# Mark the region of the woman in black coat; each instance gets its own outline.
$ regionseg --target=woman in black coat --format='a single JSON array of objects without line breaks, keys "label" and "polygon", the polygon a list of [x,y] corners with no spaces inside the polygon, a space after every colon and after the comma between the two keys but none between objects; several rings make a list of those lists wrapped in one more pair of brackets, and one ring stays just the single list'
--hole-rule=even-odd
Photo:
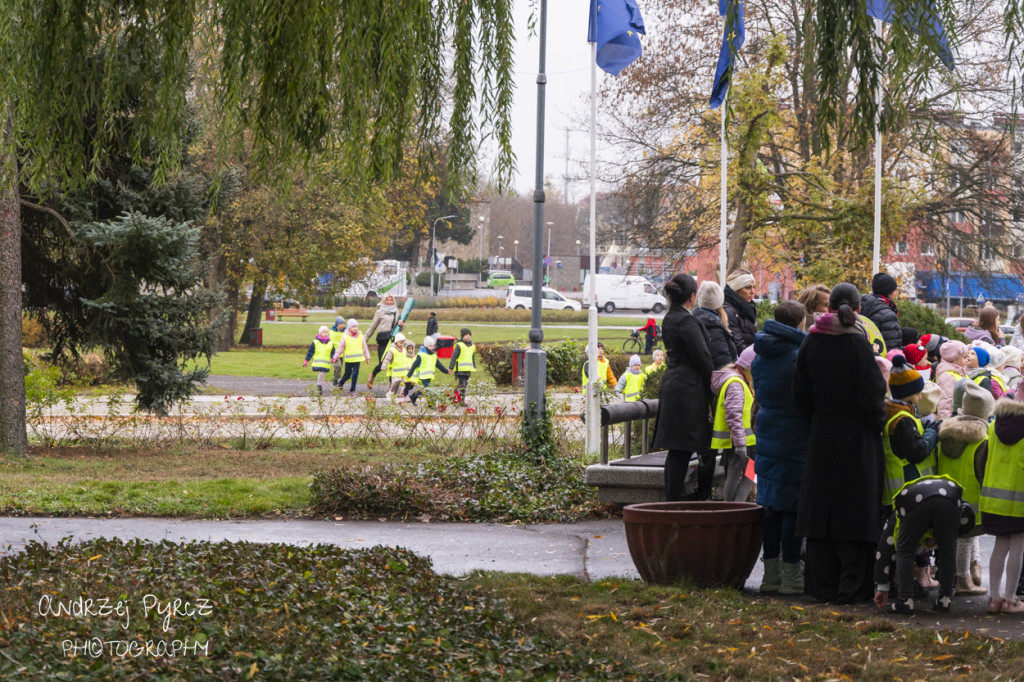
[{"label": "woman in black coat", "polygon": [[875,362],[873,350],[857,325],[860,297],[853,284],[843,283],[831,290],[828,313],[819,316],[799,351],[793,383],[794,397],[799,408],[810,418],[810,433],[797,513],[797,535],[806,537],[805,586],[807,594],[823,602],[850,603],[872,599],[873,593],[873,562],[880,524],[881,492],[884,471],[881,431],[885,417],[884,402],[886,384]]},{"label": "woman in black coat", "polygon": [[[666,501],[676,501],[682,498],[684,478],[693,453],[709,458],[711,435],[710,413],[712,402],[710,380],[713,369],[707,332],[689,311],[695,306],[697,285],[693,277],[681,273],[672,278],[664,287],[670,305],[662,323],[662,332],[667,358],[667,369],[661,381],[659,393],[659,412],[653,442],[655,448],[668,450],[665,467]],[[710,497],[711,476],[698,476],[698,497]]]},{"label": "woman in black coat", "polygon": [[757,307],[752,301],[755,291],[755,279],[749,271],[740,269],[734,271],[728,276],[727,285],[724,291],[724,308],[728,318],[728,325],[738,354],[747,347],[753,344],[757,328]]}]

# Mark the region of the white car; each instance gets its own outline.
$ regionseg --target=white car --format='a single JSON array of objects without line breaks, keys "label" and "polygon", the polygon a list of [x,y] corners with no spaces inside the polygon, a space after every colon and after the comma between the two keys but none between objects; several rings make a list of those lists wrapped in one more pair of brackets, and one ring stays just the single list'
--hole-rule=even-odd
[{"label": "white car", "polygon": [[[542,298],[542,309],[554,309],[580,311],[582,306],[579,301],[567,298],[552,288],[543,287],[541,292]],[[527,286],[517,285],[508,287],[506,299],[506,308],[513,309],[532,309],[532,289]]]}]

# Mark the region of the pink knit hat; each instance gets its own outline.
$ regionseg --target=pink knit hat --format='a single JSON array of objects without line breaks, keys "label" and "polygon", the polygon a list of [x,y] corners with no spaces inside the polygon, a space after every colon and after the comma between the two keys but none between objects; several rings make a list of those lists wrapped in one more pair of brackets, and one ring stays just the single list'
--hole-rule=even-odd
[{"label": "pink knit hat", "polygon": [[753,361],[756,356],[753,345],[750,345],[741,353],[735,364],[740,368],[746,369],[750,369]]},{"label": "pink knit hat", "polygon": [[893,363],[896,356],[902,357],[906,360],[905,352],[901,349],[897,348],[889,351],[886,356],[890,363]]},{"label": "pink knit hat", "polygon": [[892,367],[892,363],[887,359],[881,356],[876,355],[874,358],[877,365],[887,385],[888,384]]},{"label": "pink knit hat", "polygon": [[969,351],[969,347],[961,341],[954,340],[950,340],[941,345],[940,352],[941,359],[948,362],[955,362],[966,355]]}]

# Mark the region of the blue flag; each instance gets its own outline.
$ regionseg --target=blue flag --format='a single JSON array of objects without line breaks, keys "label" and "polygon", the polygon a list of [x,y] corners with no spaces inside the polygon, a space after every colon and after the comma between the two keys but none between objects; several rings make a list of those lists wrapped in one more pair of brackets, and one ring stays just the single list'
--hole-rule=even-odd
[{"label": "blue flag", "polygon": [[[733,54],[731,44],[738,51],[745,41],[745,26],[742,0],[735,0],[736,8],[736,15],[734,21],[731,25],[727,23],[723,33],[723,39],[718,60],[709,106],[712,109],[718,108],[723,102],[730,83],[733,69]],[[729,12],[730,0],[719,0],[720,16],[727,17]]]},{"label": "blue flag", "polygon": [[[942,24],[935,10],[934,3],[929,0],[923,19],[917,22],[911,14],[906,17],[906,22],[913,31],[919,35],[926,33],[935,38],[939,48],[938,57],[951,70],[955,69],[953,56]],[[866,12],[870,16],[887,23],[892,23],[892,9],[887,0],[866,0]]]},{"label": "blue flag", "polygon": [[627,66],[642,55],[642,50],[639,35],[646,34],[642,16],[636,0],[591,0],[588,41],[597,44],[596,65],[611,75],[616,76]]}]

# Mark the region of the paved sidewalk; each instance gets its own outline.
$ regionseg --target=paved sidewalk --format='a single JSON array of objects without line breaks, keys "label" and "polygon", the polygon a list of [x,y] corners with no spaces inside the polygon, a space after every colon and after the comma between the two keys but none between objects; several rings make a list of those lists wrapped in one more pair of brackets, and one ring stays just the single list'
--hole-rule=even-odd
[{"label": "paved sidewalk", "polygon": [[[224,521],[142,518],[121,519],[0,517],[0,552],[14,552],[33,540],[54,544],[68,535],[79,541],[96,537],[141,538],[156,541],[222,540],[260,542],[281,542],[299,545],[327,543],[349,548],[365,548],[379,545],[400,546],[430,558],[436,571],[456,577],[478,569],[549,576],[566,574],[593,581],[611,578],[635,579],[639,578],[629,555],[622,519],[603,519],[571,524],[514,525],[492,524],[298,520],[264,520]],[[1024,616],[990,616],[985,613],[986,598],[956,598],[951,614],[938,614],[925,609],[910,619],[898,618],[899,622],[930,629],[964,631],[1007,639],[1024,640]],[[857,614],[859,619],[888,618],[871,604],[862,605],[817,607]],[[759,561],[744,588],[750,599],[760,599],[757,589],[761,579],[761,565]],[[991,556],[992,537],[982,536],[982,555]],[[814,603],[805,598],[795,598],[796,603],[810,605]]]}]

